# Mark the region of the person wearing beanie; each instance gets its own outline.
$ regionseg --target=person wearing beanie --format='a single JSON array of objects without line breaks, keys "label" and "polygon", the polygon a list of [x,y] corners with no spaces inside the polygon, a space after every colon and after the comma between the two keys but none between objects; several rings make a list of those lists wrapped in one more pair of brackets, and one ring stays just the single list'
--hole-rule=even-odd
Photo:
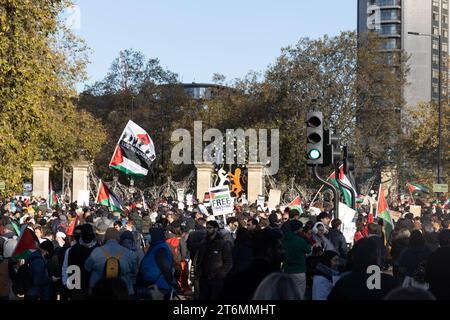
[{"label": "person wearing beanie", "polygon": [[104,278],[104,273],[106,260],[110,257],[114,257],[118,259],[120,263],[120,277],[127,285],[130,296],[135,295],[133,279],[137,273],[137,263],[135,255],[128,249],[119,244],[120,234],[116,229],[111,227],[106,230],[104,237],[104,242],[103,246],[95,248],[85,262],[85,267],[86,271],[91,273],[90,278],[89,286],[91,290],[100,279]]},{"label": "person wearing beanie", "polygon": [[309,243],[306,242],[300,235],[303,225],[299,220],[289,220],[289,228],[286,232],[282,244],[284,252],[283,263],[283,272],[290,274],[294,279],[299,289],[300,296],[304,299],[305,295],[306,287],[306,255],[311,253],[312,249]]}]

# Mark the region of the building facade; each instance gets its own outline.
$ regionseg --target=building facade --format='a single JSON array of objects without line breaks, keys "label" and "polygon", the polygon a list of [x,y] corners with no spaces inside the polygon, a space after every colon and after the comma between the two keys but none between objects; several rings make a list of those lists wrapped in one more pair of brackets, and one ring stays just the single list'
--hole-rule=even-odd
[{"label": "building facade", "polygon": [[439,35],[441,35],[442,53],[441,59],[442,99],[446,101],[448,86],[448,55],[449,33],[449,0],[358,0],[358,34],[361,35],[368,32],[377,32],[383,40],[380,50],[385,51],[394,59],[403,50],[409,57],[409,72],[407,80],[408,83],[403,90],[403,94],[407,107],[413,107],[422,102],[427,103],[431,101],[438,102],[439,92]]}]

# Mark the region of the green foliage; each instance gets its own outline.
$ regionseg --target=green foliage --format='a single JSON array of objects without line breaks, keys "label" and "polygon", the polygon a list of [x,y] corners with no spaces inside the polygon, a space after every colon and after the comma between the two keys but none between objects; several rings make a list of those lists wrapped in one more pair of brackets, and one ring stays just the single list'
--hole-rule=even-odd
[{"label": "green foliage", "polygon": [[[103,128],[95,119],[77,112],[72,102],[76,94],[75,83],[85,77],[84,69],[87,62],[86,47],[83,42],[66,29],[58,17],[65,8],[71,5],[70,1],[26,0],[0,0],[0,112],[2,116],[0,123],[0,176],[11,190],[20,190],[22,181],[31,176],[31,163],[36,160],[53,160],[58,167],[72,159],[78,149],[85,148],[92,157],[99,149],[91,143],[83,146],[84,141],[80,141],[81,145],[76,145],[68,142],[79,134],[79,120],[84,119],[88,121],[87,128],[96,132],[102,132]],[[102,144],[102,138],[100,134],[95,137],[100,139],[96,144]]]}]

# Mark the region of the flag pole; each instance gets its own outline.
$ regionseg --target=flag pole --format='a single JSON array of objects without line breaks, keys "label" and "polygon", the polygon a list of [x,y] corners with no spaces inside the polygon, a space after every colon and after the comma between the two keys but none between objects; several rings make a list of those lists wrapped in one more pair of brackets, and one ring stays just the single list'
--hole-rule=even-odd
[{"label": "flag pole", "polygon": [[95,203],[97,203],[100,189],[102,182],[101,178],[100,180],[99,178],[99,186],[97,191],[96,200],[95,198]]},{"label": "flag pole", "polygon": [[408,188],[409,184],[407,184],[407,187],[412,199],[414,204],[415,204],[415,201],[412,193],[409,187]]},{"label": "flag pole", "polygon": [[320,192],[323,188],[324,186],[324,184],[322,184],[321,188],[320,188],[314,197],[309,206],[308,211],[312,206],[312,205]]}]

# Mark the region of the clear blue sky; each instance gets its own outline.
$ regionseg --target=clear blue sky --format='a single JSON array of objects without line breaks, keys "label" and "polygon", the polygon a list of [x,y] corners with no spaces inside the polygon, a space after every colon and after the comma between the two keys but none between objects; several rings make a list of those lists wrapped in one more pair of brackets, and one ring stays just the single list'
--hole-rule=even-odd
[{"label": "clear blue sky", "polygon": [[[243,77],[249,70],[262,71],[279,56],[281,48],[296,43],[300,37],[318,38],[325,34],[335,35],[344,30],[355,30],[357,17],[356,0],[229,0],[225,1],[201,0],[75,0],[80,10],[81,28],[75,32],[85,39],[93,52],[90,57],[91,63],[88,67],[89,83],[102,79],[106,74],[111,63],[119,54],[120,50],[131,48],[141,51],[149,58],[159,58],[163,66],[179,74],[182,82],[210,82],[213,74],[217,72],[225,75],[230,80]],[[79,89],[85,87],[80,83]]]}]

